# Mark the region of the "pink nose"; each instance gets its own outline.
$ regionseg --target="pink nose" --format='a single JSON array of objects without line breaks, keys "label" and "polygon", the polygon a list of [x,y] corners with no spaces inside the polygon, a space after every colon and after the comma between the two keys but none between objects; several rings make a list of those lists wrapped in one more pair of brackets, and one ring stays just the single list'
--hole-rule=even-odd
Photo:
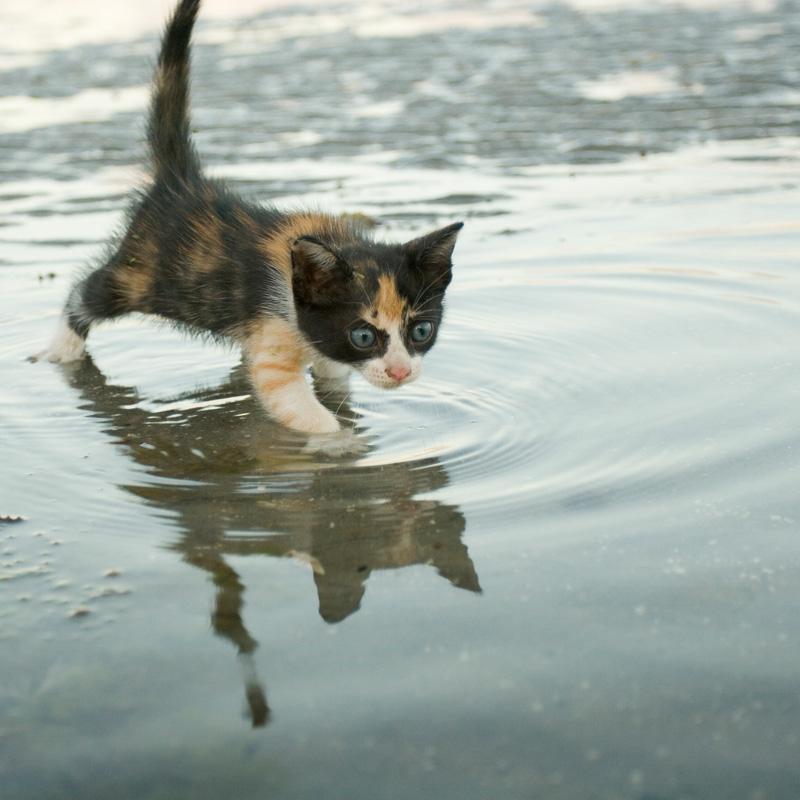
[{"label": "pink nose", "polygon": [[401,381],[409,375],[411,369],[404,367],[395,367],[393,368],[387,368],[386,373],[391,377],[397,381]]}]

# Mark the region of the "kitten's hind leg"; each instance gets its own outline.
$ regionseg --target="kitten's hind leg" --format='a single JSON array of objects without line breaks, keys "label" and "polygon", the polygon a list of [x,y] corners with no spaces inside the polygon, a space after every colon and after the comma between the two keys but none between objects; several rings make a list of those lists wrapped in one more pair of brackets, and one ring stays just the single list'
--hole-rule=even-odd
[{"label": "kitten's hind leg", "polygon": [[73,287],[66,303],[54,336],[47,349],[31,357],[32,361],[68,362],[78,360],[83,356],[85,341],[92,325],[101,320],[114,318],[133,310],[129,294],[120,283],[115,273],[116,261],[112,261],[91,273]]},{"label": "kitten's hind leg", "polygon": [[53,338],[46,349],[30,357],[30,361],[43,361],[67,363],[79,360],[83,356],[85,343],[88,327],[81,324],[78,312],[80,304],[80,284],[74,287],[59,319]]}]

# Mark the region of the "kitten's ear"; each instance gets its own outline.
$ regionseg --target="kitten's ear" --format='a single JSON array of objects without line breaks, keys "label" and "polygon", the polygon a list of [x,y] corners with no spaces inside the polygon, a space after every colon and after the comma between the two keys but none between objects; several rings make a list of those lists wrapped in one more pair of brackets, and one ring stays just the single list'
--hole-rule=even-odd
[{"label": "kitten's ear", "polygon": [[458,222],[408,242],[405,247],[415,268],[422,272],[429,286],[445,289],[451,281],[452,255],[458,233],[464,225]]},{"label": "kitten's ear", "polygon": [[352,276],[352,269],[331,247],[310,235],[298,239],[294,242],[291,253],[292,265],[293,293],[301,300],[308,303],[323,303],[330,294],[330,290],[343,280]]}]

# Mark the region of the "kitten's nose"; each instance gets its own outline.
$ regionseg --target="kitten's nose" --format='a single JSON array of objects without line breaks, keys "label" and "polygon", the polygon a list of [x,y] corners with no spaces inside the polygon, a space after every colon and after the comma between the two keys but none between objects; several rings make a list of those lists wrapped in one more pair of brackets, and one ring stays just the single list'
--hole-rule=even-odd
[{"label": "kitten's nose", "polygon": [[410,369],[406,367],[395,367],[393,368],[386,368],[386,373],[391,377],[397,381],[401,381],[409,375]]}]

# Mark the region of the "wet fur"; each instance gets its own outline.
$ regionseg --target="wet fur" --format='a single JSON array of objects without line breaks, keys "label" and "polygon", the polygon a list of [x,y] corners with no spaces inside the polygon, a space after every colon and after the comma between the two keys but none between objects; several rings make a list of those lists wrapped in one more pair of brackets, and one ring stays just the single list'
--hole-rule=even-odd
[{"label": "wet fur", "polygon": [[[165,318],[191,331],[240,343],[255,387],[269,412],[287,426],[310,433],[334,432],[340,423],[315,397],[304,374],[309,363],[321,379],[342,383],[348,370],[359,370],[372,384],[391,389],[418,377],[423,356],[434,343],[442,315],[442,301],[451,277],[451,257],[460,222],[404,244],[377,243],[359,219],[314,213],[287,213],[243,201],[221,182],[205,178],[190,137],[188,105],[190,39],[201,0],[182,0],[167,26],[157,65],[148,128],[152,181],[132,208],[127,230],[109,260],[73,287],[51,346],[36,358],[66,362],[82,357],[86,338],[95,323],[136,311]],[[360,351],[350,340],[351,330],[366,328],[375,334],[375,346]],[[422,322],[432,325],[431,337],[422,343],[412,338],[412,330]]]}]

